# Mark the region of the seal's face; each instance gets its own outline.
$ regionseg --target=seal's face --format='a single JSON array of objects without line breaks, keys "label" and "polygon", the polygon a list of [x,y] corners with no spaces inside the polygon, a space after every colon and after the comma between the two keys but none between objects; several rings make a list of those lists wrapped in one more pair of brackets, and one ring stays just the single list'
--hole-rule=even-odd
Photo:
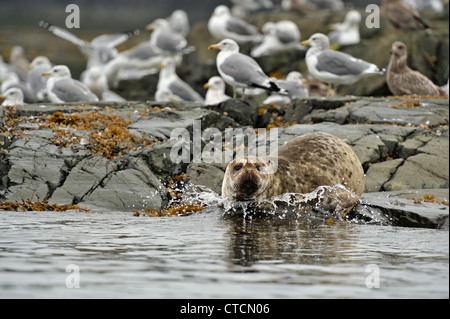
[{"label": "seal's face", "polygon": [[243,201],[256,200],[260,199],[260,197],[270,185],[271,176],[269,172],[269,163],[254,157],[245,157],[231,161],[226,170],[222,187],[222,196],[231,200]]}]

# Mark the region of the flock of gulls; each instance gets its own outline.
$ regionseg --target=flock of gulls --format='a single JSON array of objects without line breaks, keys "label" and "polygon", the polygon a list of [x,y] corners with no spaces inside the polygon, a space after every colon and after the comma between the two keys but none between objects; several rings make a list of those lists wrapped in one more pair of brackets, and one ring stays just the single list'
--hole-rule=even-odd
[{"label": "flock of gulls", "polygon": [[[354,84],[364,77],[386,74],[387,85],[394,95],[415,95],[448,96],[448,88],[441,88],[422,74],[409,68],[407,64],[407,48],[405,44],[397,41],[392,44],[390,60],[387,70],[337,50],[330,49],[330,43],[342,46],[358,44],[360,40],[359,27],[362,15],[356,10],[348,11],[343,22],[332,26],[333,30],[327,35],[320,33],[313,34],[308,40],[302,42],[298,25],[293,21],[285,20],[265,23],[260,30],[246,21],[245,16],[254,10],[272,8],[273,4],[270,0],[233,1],[232,9],[224,5],[218,5],[212,13],[207,25],[208,31],[218,42],[209,46],[210,50],[219,50],[216,59],[217,75],[210,78],[204,86],[207,90],[204,98],[177,75],[176,68],[182,64],[183,56],[195,50],[186,40],[190,30],[189,18],[184,10],[175,10],[168,18],[158,18],[145,28],[151,32],[150,39],[120,53],[116,48],[138,32],[133,32],[101,35],[88,42],[63,28],[43,22],[39,24],[57,37],[73,43],[87,59],[87,65],[79,80],[72,78],[70,67],[63,65],[53,65],[46,56],[37,56],[29,63],[22,47],[16,46],[12,50],[7,64],[0,55],[0,84],[4,107],[44,101],[55,103],[109,101],[126,101],[113,91],[121,80],[139,79],[147,75],[160,73],[155,95],[155,101],[192,101],[207,105],[216,104],[239,95],[267,93],[264,104],[281,103],[285,104],[294,99],[307,97],[309,93],[303,75],[295,69],[282,79],[267,76],[255,59],[287,50],[307,50],[305,59],[309,76],[330,86]],[[383,0],[386,19],[397,29],[410,30],[421,30],[429,28],[416,9],[434,5],[433,10],[441,10],[442,1],[398,0]],[[341,0],[282,0],[281,5],[282,10],[304,12],[311,9],[345,10]],[[251,44],[252,48],[248,55],[239,51],[242,44]],[[225,94],[226,84],[233,88],[233,97]]]}]

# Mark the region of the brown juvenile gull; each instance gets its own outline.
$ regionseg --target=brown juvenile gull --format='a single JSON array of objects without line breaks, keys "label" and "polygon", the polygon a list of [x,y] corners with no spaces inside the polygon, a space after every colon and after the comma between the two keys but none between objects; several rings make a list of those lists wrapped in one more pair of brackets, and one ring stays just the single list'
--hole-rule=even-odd
[{"label": "brown juvenile gull", "polygon": [[208,49],[219,49],[220,51],[216,59],[217,68],[219,73],[225,82],[232,86],[234,90],[234,94],[233,98],[236,98],[236,87],[243,88],[243,89],[252,87],[272,91],[280,91],[280,89],[263,71],[256,61],[252,58],[239,52],[239,46],[233,39],[225,39],[218,43],[210,45]]},{"label": "brown juvenile gull", "polygon": [[387,19],[396,29],[411,30],[419,30],[428,29],[429,27],[422,19],[417,11],[410,5],[405,3],[400,0],[385,0],[384,9],[385,14]]},{"label": "brown juvenile gull", "polygon": [[425,76],[419,72],[411,69],[407,66],[407,48],[404,43],[397,41],[392,44],[390,52],[391,56],[387,71],[387,83],[390,90],[394,95],[417,95],[446,96],[445,91],[440,88]]}]

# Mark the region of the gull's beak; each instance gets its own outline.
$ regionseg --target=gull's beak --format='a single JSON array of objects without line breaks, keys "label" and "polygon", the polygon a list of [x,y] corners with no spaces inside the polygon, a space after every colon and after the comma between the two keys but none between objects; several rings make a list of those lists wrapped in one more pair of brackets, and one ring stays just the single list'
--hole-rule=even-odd
[{"label": "gull's beak", "polygon": [[217,44],[213,44],[208,47],[209,50],[218,49],[218,45]]},{"label": "gull's beak", "polygon": [[303,78],[302,81],[303,84],[308,84],[308,80]]},{"label": "gull's beak", "polygon": [[4,95],[0,95],[0,100],[5,98],[5,96]]},{"label": "gull's beak", "polygon": [[146,25],[145,29],[146,31],[150,31],[154,29],[153,28],[152,24],[147,24],[149,25]]},{"label": "gull's beak", "polygon": [[305,40],[300,43],[300,44],[304,46],[308,46],[309,44],[308,40]]},{"label": "gull's beak", "polygon": [[207,89],[208,87],[209,89],[209,83],[205,83],[203,86],[203,88]]},{"label": "gull's beak", "polygon": [[50,72],[45,72],[40,75],[44,76],[49,76],[50,74]]}]

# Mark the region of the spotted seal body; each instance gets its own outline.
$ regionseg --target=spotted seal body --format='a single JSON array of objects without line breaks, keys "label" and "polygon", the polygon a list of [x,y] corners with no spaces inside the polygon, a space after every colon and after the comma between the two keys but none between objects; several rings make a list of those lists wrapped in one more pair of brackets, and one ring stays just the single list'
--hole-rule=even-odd
[{"label": "spotted seal body", "polygon": [[360,162],[353,150],[339,138],[325,133],[310,133],[295,138],[279,148],[277,152],[267,157],[244,157],[233,160],[227,167],[222,185],[222,197],[232,201],[249,201],[262,202],[275,196],[287,193],[295,193],[306,194],[314,191],[321,186],[329,186],[342,185],[346,188],[337,188],[330,193],[328,191],[324,193],[326,208],[333,209],[337,207],[342,208],[347,211],[357,203],[364,188],[364,172]]}]

